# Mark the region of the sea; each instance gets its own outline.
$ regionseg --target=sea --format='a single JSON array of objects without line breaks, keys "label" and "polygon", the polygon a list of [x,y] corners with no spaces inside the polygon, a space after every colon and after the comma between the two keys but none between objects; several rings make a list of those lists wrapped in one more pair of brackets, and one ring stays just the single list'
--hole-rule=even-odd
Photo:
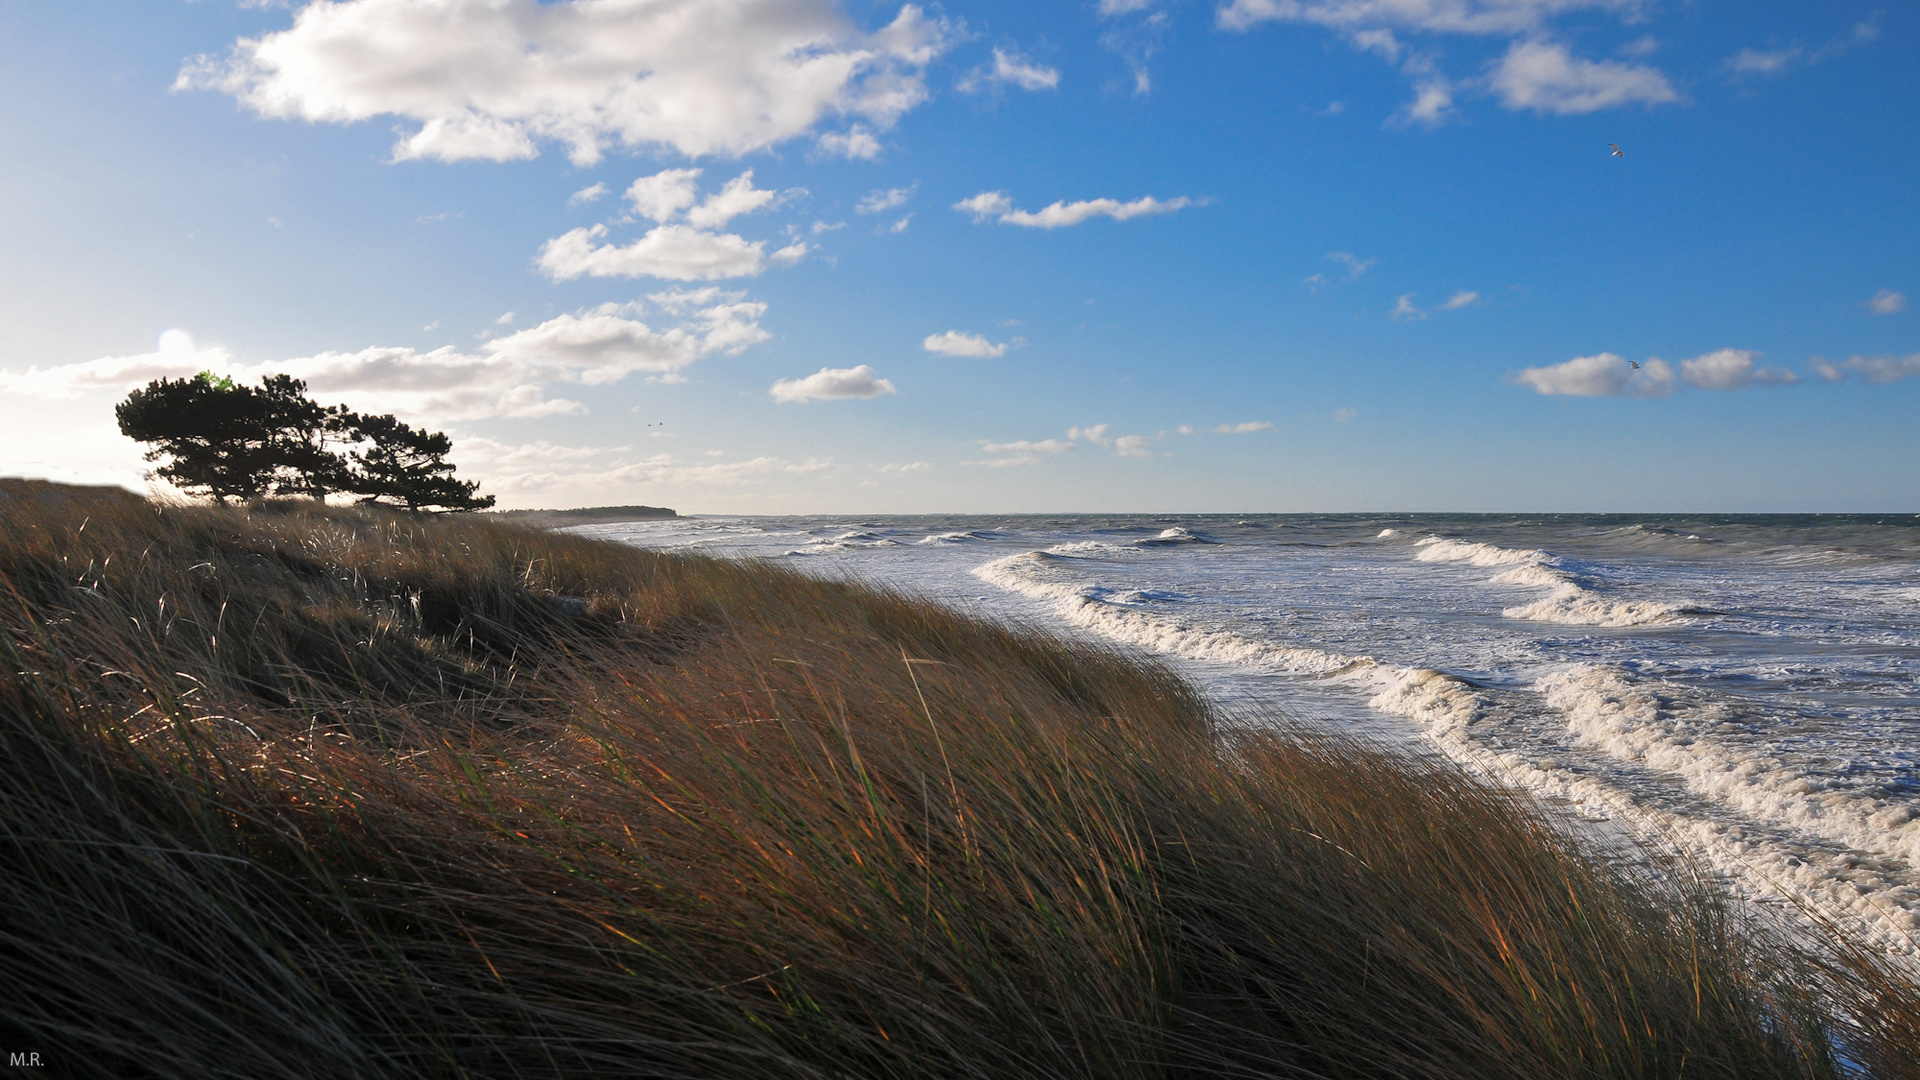
[{"label": "sea", "polygon": [[708,517],[585,526],[572,531],[642,546],[773,560],[810,573],[903,589],[981,617],[1105,641],[1174,665],[1240,721],[1321,725],[1408,754],[1442,754],[1475,772],[1538,795],[1576,828],[1644,840],[1699,867],[1737,895],[1793,918],[1829,919],[1874,944],[1911,954],[1920,938],[1920,515],[1337,515]]}]

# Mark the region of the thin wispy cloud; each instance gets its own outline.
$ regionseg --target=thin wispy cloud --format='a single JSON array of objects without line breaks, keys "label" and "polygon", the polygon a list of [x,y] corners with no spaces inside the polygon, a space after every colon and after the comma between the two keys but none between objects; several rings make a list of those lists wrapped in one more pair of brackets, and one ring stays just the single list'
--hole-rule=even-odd
[{"label": "thin wispy cloud", "polygon": [[855,209],[859,214],[878,214],[905,205],[917,189],[917,184],[887,189],[877,189],[868,193],[857,202]]},{"label": "thin wispy cloud", "polygon": [[[1572,115],[1632,104],[1653,105],[1675,102],[1681,98],[1663,71],[1632,61],[1653,51],[1649,48],[1622,50],[1627,60],[1595,60],[1574,56],[1568,45],[1555,40],[1554,20],[1586,13],[1613,14],[1630,23],[1642,14],[1642,0],[1324,0],[1230,0],[1216,8],[1216,25],[1223,30],[1245,33],[1267,23],[1300,23],[1321,26],[1396,67],[1412,86],[1415,95],[1389,118],[1389,125],[1435,126],[1453,117],[1459,95],[1491,94],[1507,109]],[[1507,53],[1478,75],[1449,74],[1440,67],[1441,50],[1411,46],[1402,36],[1438,37],[1446,35],[1511,38]]]},{"label": "thin wispy cloud", "polygon": [[1215,433],[1234,435],[1245,434],[1273,430],[1274,425],[1270,422],[1260,421],[1250,421],[1234,424],[1221,424],[1212,429]]},{"label": "thin wispy cloud", "polygon": [[50,398],[72,398],[94,390],[121,393],[158,378],[186,378],[206,369],[248,382],[268,374],[287,374],[306,380],[316,395],[349,397],[358,409],[387,411],[435,422],[492,417],[536,417],[585,412],[584,402],[554,392],[567,385],[606,386],[636,375],[669,380],[700,359],[738,353],[771,337],[759,324],[767,305],[715,289],[653,294],[649,299],[667,323],[642,321],[647,303],[610,304],[561,315],[527,329],[486,341],[470,354],[449,346],[424,352],[410,347],[382,346],[248,364],[221,347],[200,348],[184,330],[167,331],[154,352],[16,372],[0,369],[0,392]]},{"label": "thin wispy cloud", "polygon": [[1018,53],[996,47],[992,51],[992,62],[970,72],[956,84],[956,89],[963,93],[974,93],[998,87],[1016,87],[1029,92],[1057,88],[1060,78],[1058,70],[1034,62]]},{"label": "thin wispy cloud", "polygon": [[1907,305],[1907,297],[1901,292],[1890,289],[1881,289],[1862,304],[1871,313],[1877,315],[1894,315],[1906,309]]},{"label": "thin wispy cloud", "polygon": [[1018,210],[1009,195],[1003,191],[983,192],[954,204],[952,208],[970,214],[976,223],[991,221],[1024,227],[1050,229],[1077,225],[1097,217],[1107,217],[1117,221],[1125,221],[1140,217],[1169,214],[1196,204],[1194,200],[1184,196],[1166,200],[1145,196],[1127,203],[1107,198],[1069,202],[1057,201],[1036,212]]}]

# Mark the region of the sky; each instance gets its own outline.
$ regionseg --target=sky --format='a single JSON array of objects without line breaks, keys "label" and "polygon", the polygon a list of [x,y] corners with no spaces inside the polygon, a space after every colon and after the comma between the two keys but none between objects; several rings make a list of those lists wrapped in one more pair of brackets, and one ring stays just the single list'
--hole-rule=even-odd
[{"label": "sky", "polygon": [[698,513],[1510,511],[1920,511],[1920,5],[1837,0],[1107,0],[909,4],[863,0],[338,0],[315,2],[0,0],[0,473],[148,489],[140,446],[116,432],[112,405],[146,381],[210,370],[249,380],[280,371],[306,379],[314,398],[448,432],[460,471],[508,509],[642,503]]}]

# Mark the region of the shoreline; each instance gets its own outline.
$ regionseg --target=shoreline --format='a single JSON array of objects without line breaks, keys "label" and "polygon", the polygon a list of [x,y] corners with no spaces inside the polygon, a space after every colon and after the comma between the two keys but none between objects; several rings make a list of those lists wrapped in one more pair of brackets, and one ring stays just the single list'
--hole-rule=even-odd
[{"label": "shoreline", "polygon": [[1437,762],[1403,762],[1322,733],[1226,726],[1190,683],[1159,664],[773,566],[663,553],[484,521],[290,505],[226,512],[0,484],[0,569],[14,595],[0,695],[8,760],[30,764],[0,802],[21,871],[2,878],[11,931],[36,960],[0,971],[0,1022],[86,1059],[186,1077],[253,1047],[304,1045],[333,1071],[815,1075],[1180,1076],[1233,1071],[1458,1076],[1698,1074],[1704,1060],[1750,1076],[1838,1076],[1834,1046],[1863,1062],[1900,1061],[1914,988],[1866,955],[1803,955],[1753,938],[1679,865],[1665,881],[1621,874],[1526,803]]}]

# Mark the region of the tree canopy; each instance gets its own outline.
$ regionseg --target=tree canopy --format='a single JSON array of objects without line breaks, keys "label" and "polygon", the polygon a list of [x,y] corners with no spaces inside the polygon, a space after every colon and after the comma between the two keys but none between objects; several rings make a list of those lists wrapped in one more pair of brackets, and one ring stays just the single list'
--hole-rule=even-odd
[{"label": "tree canopy", "polygon": [[190,379],[159,379],[133,392],[115,408],[121,433],[148,445],[147,460],[161,462],[155,474],[190,492],[209,494],[218,502],[255,499],[269,494],[299,494],[321,499],[334,492],[419,509],[467,510],[492,506],[493,496],[474,496],[477,483],[456,480],[446,457],[453,445],[445,434],[417,430],[389,415],[359,415],[339,405],[321,406],[307,396],[305,382],[287,375],[266,376],[258,388],[235,383],[231,378],[204,372]]}]

